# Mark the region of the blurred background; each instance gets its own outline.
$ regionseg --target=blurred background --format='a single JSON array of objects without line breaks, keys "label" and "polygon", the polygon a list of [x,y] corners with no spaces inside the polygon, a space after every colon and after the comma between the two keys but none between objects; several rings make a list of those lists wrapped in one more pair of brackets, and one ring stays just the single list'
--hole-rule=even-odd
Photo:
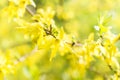
[{"label": "blurred background", "polygon": [[[98,17],[100,13],[105,14],[112,15],[111,21],[107,25],[112,27],[112,32],[116,34],[120,32],[120,5],[120,0],[34,0],[35,4],[36,4],[37,8],[42,8],[44,9],[48,7],[52,7],[55,12],[54,20],[55,20],[57,27],[63,27],[65,31],[67,34],[71,34],[78,40],[82,42],[82,40],[86,39],[91,32],[95,32],[95,28],[94,28],[98,23]],[[25,62],[18,64],[20,66],[16,67],[16,71],[14,74],[10,73],[6,75],[5,80],[104,80],[106,79],[102,76],[105,74],[109,71],[106,67],[103,66],[103,71],[102,68],[97,63],[93,63],[97,66],[95,68],[101,73],[97,74],[89,70],[85,71],[83,67],[76,65],[75,64],[73,59],[72,61],[69,55],[69,57],[63,56],[62,57],[58,56],[51,62],[49,62],[49,50],[48,52],[44,54],[40,54],[38,53],[35,55],[29,57]],[[6,53],[6,55],[10,56],[11,61],[12,60],[17,59],[24,55],[24,54],[28,53],[32,50],[33,46],[32,47],[29,39],[25,39],[25,36],[15,28],[19,26],[13,21],[9,21],[8,16],[1,12],[0,15],[0,48],[1,52]],[[0,0],[0,11],[7,6],[8,6],[8,0]],[[28,20],[29,18],[31,16],[28,16]],[[24,14],[27,15],[27,14],[28,13]]]}]

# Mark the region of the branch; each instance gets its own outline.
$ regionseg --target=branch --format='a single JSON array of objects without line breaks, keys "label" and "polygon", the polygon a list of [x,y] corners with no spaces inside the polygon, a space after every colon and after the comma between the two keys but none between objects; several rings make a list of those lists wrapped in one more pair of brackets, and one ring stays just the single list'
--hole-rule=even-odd
[{"label": "branch", "polygon": [[31,55],[32,55],[36,52],[38,51],[38,46],[34,46],[36,47],[29,53],[28,53],[20,58],[13,63],[15,64],[19,64],[17,63],[22,62],[26,60],[26,58],[27,58]]},{"label": "branch", "polygon": [[[105,61],[109,69],[115,74],[118,73],[116,69],[115,71],[112,66],[113,65],[111,65],[107,62]],[[106,58],[104,54],[102,54],[102,55],[104,59],[105,60]],[[120,75],[117,75],[117,77],[120,77]]]},{"label": "branch", "polygon": [[35,13],[36,15],[36,8],[35,7],[31,5],[27,5],[26,8],[27,12],[28,12],[33,16]]}]

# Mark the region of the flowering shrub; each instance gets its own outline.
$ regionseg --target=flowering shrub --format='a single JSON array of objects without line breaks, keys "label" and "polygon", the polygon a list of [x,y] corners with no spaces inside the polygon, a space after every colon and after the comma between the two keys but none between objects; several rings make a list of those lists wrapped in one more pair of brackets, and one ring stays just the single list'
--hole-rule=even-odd
[{"label": "flowering shrub", "polygon": [[[9,33],[14,37],[8,36],[8,40],[10,40],[10,42],[4,41],[6,40],[1,40],[0,59],[0,76],[1,80],[19,80],[57,80],[111,80],[119,80],[120,74],[120,70],[119,59],[120,55],[119,48],[116,44],[119,40],[120,38],[120,34],[116,34],[111,31],[111,27],[109,27],[107,23],[109,23],[111,18],[111,15],[104,15],[100,14],[98,18],[98,23],[94,28],[95,31],[90,32],[87,39],[79,39],[75,32],[71,33],[73,31],[69,32],[70,29],[65,27],[61,27],[61,25],[65,26],[70,24],[66,23],[73,19],[74,15],[72,12],[65,12],[64,9],[63,5],[65,1],[63,0],[58,1],[60,5],[56,7],[59,9],[54,9],[53,7],[47,6],[47,1],[45,1],[41,0],[41,5],[43,5],[42,2],[44,3],[44,7],[40,7],[40,6],[35,4],[33,0],[9,0],[8,2],[8,6],[2,9],[1,11],[2,13],[0,17],[1,17],[1,21],[5,22],[7,23],[1,25],[3,26],[7,26],[8,30],[5,28],[1,29],[6,31],[5,33]],[[4,32],[3,31],[2,36],[6,36]],[[90,10],[90,12],[94,12],[94,9]],[[74,30],[74,25],[70,28]],[[54,2],[54,4],[57,3],[57,0],[52,2]],[[7,19],[4,21],[3,17]],[[83,34],[86,34],[85,30]],[[12,26],[13,27],[8,27],[8,26]],[[4,45],[4,44],[8,44],[8,45]],[[79,28],[75,29],[76,30]]]}]

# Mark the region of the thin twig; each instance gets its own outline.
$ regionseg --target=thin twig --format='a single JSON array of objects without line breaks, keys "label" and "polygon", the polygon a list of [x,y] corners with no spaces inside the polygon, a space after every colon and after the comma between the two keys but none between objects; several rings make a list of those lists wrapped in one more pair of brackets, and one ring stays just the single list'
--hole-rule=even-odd
[{"label": "thin twig", "polygon": [[34,54],[38,49],[38,46],[34,46],[36,47],[29,53],[28,53],[20,58],[13,63],[15,64],[19,64],[17,63],[22,62],[26,60],[29,56]]},{"label": "thin twig", "polygon": [[35,13],[36,15],[36,8],[35,7],[31,5],[27,5],[26,8],[27,13],[28,12],[33,16]]}]

